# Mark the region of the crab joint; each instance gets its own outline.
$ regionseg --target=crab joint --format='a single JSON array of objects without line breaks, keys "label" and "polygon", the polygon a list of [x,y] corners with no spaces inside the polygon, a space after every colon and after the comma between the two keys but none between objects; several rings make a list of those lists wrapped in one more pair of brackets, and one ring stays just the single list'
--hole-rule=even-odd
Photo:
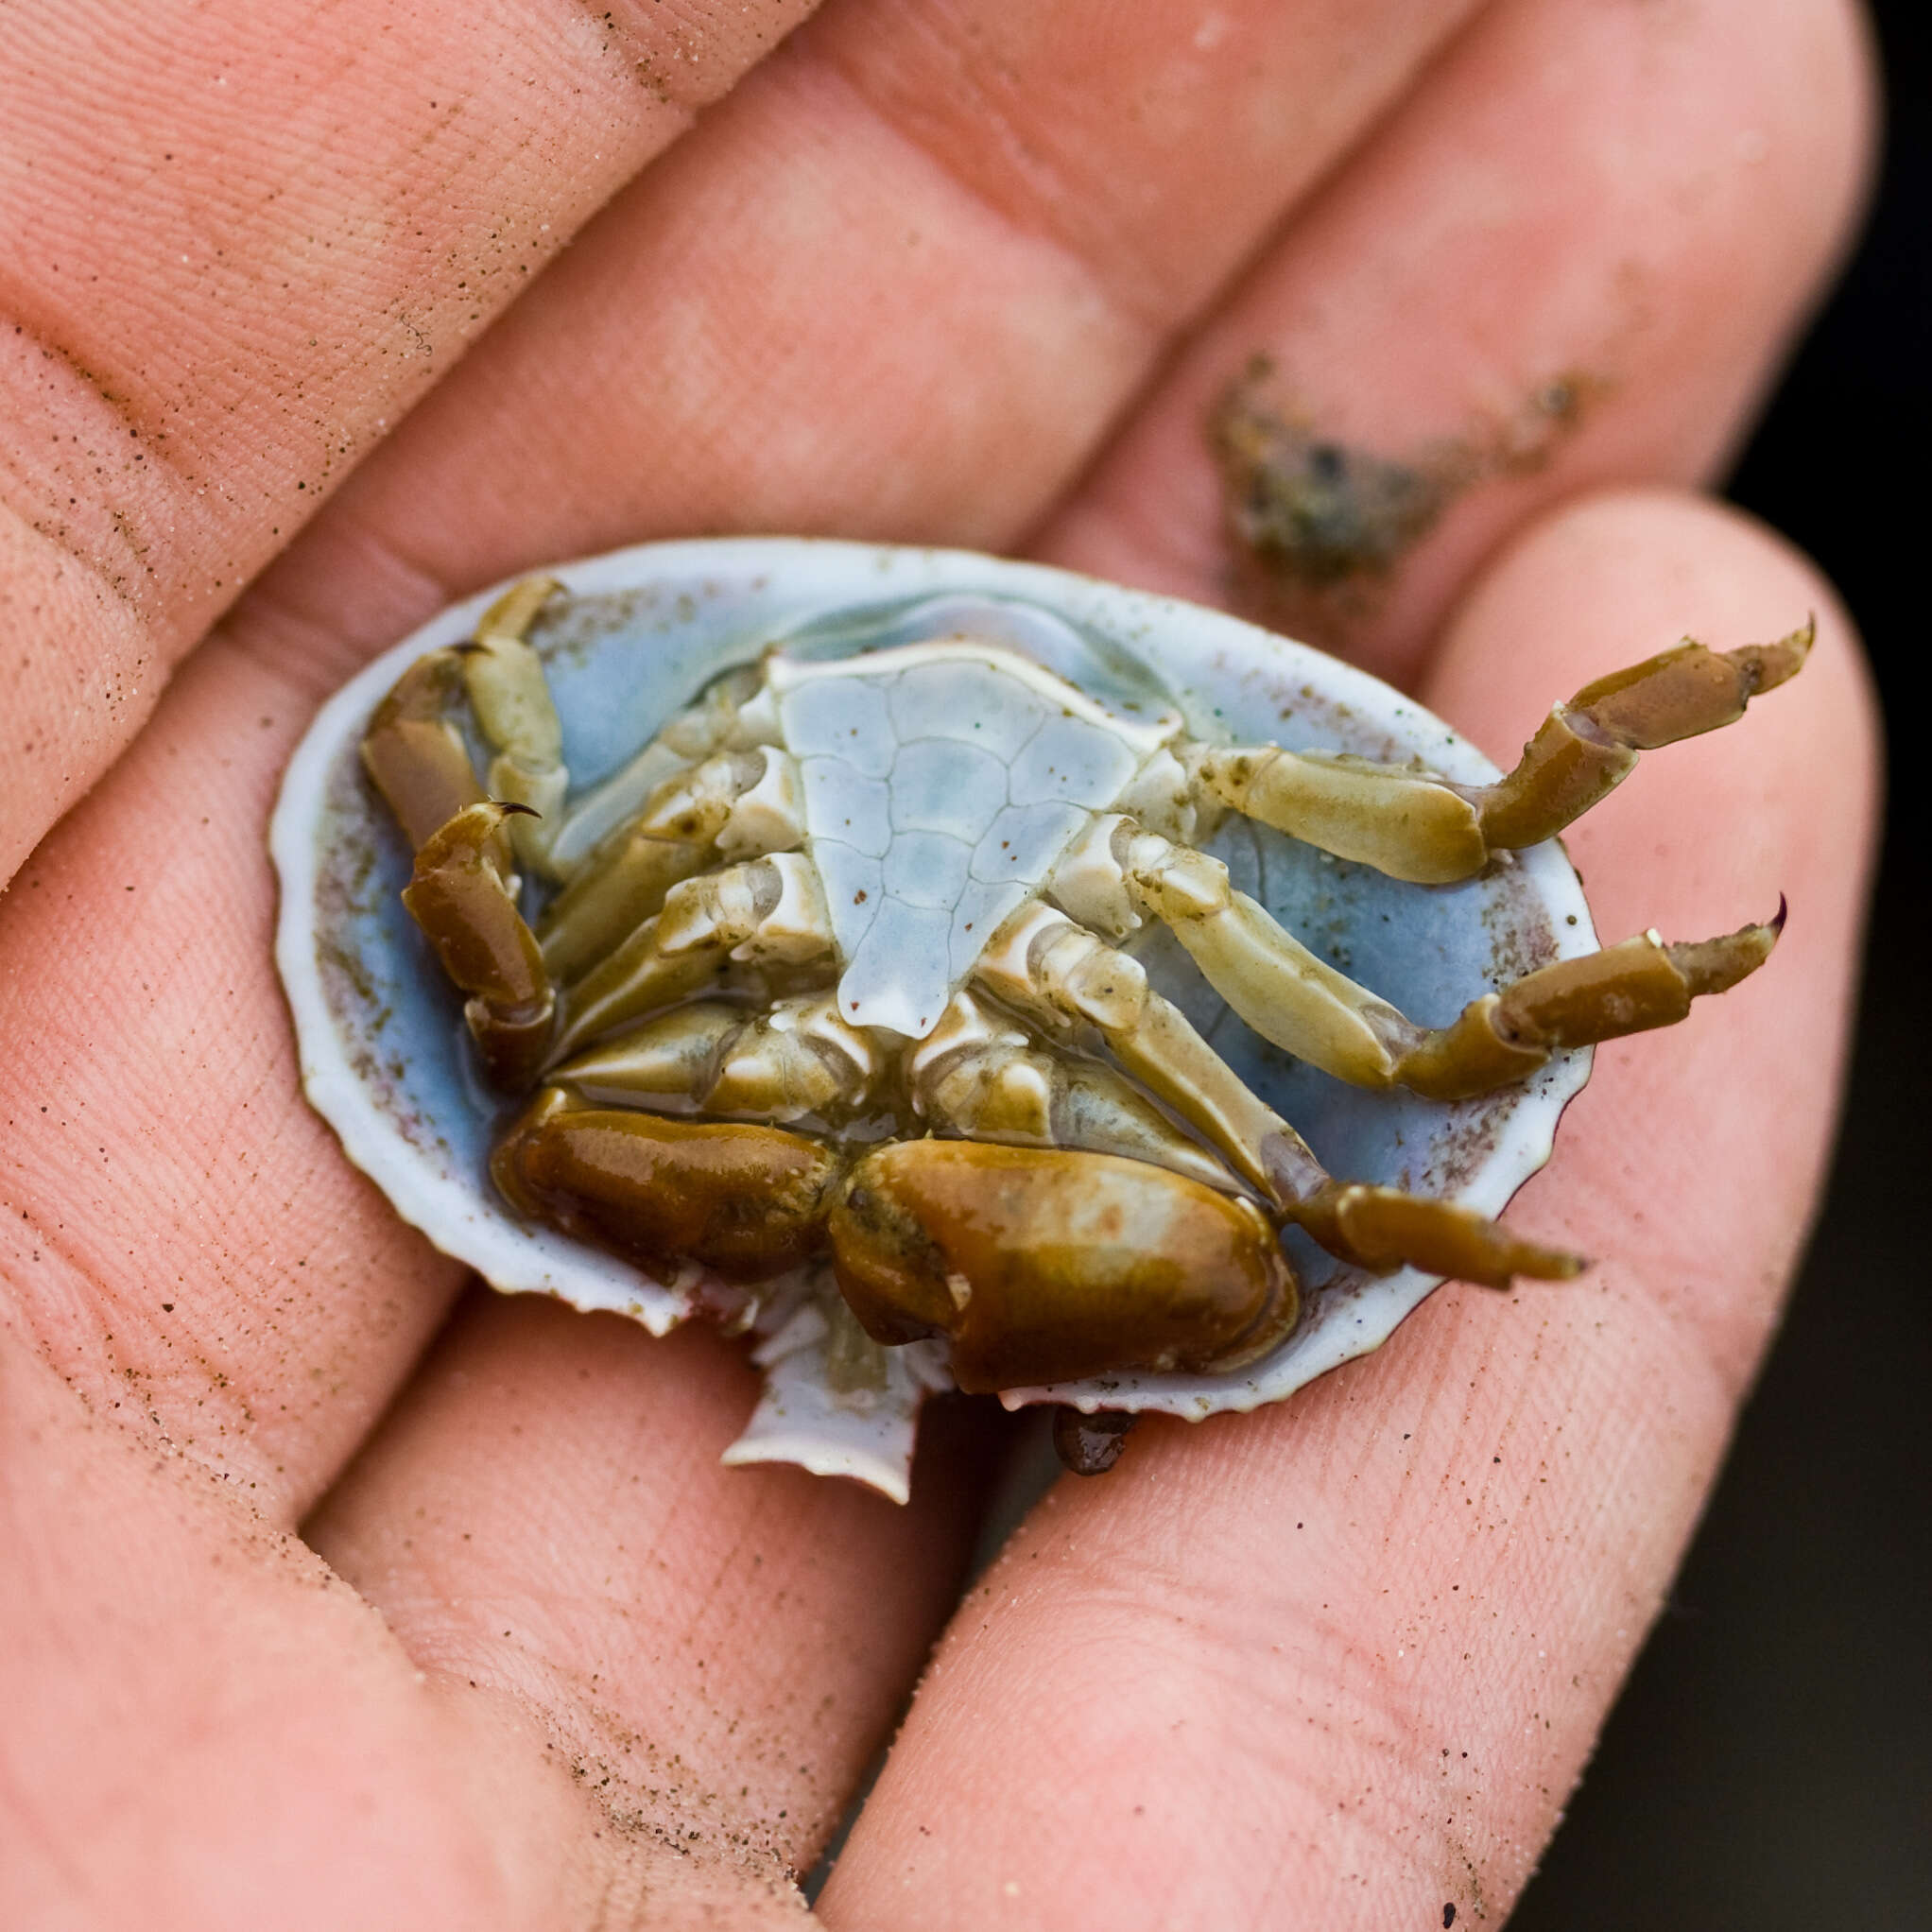
[{"label": "crab joint", "polygon": [[829,1223],[838,1285],[868,1335],[888,1346],[937,1334],[950,1338],[952,1371],[962,1389],[976,1392],[1071,1380],[1125,1370],[1223,1370],[1238,1367],[1276,1345],[1294,1326],[1300,1302],[1295,1279],[1266,1217],[1251,1203],[1138,1162],[1097,1154],[930,1140],[892,1144],[860,1161],[832,1210]]},{"label": "crab joint", "polygon": [[728,958],[793,964],[812,961],[832,950],[832,933],[821,887],[808,861],[800,853],[770,856],[684,880],[666,894],[661,914],[647,922],[571,989],[557,1043],[558,1055],[569,1054],[610,1029],[683,998],[711,980]]},{"label": "crab joint", "polygon": [[555,1010],[555,998],[536,940],[522,918],[500,864],[498,833],[505,819],[529,808],[486,801],[459,811],[426,840],[418,852],[410,884],[401,894],[405,906],[435,949],[447,977],[467,995],[465,1017],[492,1083],[512,1092],[527,1086],[537,1075],[549,1044]]}]

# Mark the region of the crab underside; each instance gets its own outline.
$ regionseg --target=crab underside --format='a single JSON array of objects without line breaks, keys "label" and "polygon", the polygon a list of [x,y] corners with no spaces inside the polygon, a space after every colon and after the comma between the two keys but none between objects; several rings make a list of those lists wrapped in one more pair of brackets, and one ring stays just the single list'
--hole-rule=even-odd
[{"label": "crab underside", "polygon": [[530,578],[438,619],[332,702],[291,768],[273,837],[285,889],[280,947],[311,1096],[404,1214],[496,1284],[633,1314],[660,1332],[695,1311],[756,1332],[767,1393],[729,1460],[788,1459],[904,1496],[918,1404],[945,1386],[1065,1404],[1057,1440],[1074,1467],[1105,1466],[1131,1413],[1252,1407],[1379,1341],[1440,1278],[1561,1277],[1576,1262],[1511,1236],[1489,1218],[1536,1164],[1595,1041],[1670,1022],[1763,963],[1776,924],[1685,945],[1647,934],[1599,952],[1554,835],[1624,777],[1641,750],[1726,723],[1802,664],[1809,633],[1723,653],[1687,643],[1560,703],[1506,777],[1384,686],[1227,618],[1023,565],[841,544],[739,543],[649,548]]}]

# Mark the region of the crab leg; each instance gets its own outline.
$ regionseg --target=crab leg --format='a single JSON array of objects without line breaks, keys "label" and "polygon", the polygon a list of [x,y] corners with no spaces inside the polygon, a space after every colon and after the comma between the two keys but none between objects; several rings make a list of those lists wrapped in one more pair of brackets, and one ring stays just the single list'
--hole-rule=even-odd
[{"label": "crab leg", "polygon": [[1104,1153],[1136,1159],[1227,1192],[1238,1188],[1238,1181],[1200,1143],[1182,1132],[1121,1075],[1103,1063],[1044,1049],[1015,1026],[1002,1024],[968,993],[957,993],[936,1028],[906,1060],[906,1073],[916,1109],[939,1130],[986,1142]]},{"label": "crab leg", "polygon": [[795,849],[804,839],[804,792],[795,761],[777,748],[731,751],[684,767],[661,782],[644,802],[636,828],[612,839],[577,871],[539,922],[539,935],[552,976],[567,984],[661,909],[668,890],[723,856],[729,859]]},{"label": "crab leg", "polygon": [[1392,1189],[1335,1181],[1292,1127],[1249,1090],[1174,1005],[1149,987],[1140,965],[1061,915],[1037,905],[1015,915],[995,936],[977,971],[994,993],[1059,1018],[1094,1026],[1123,1066],[1200,1131],[1276,1208],[1340,1258],[1380,1270],[1404,1264],[1498,1287],[1518,1274],[1555,1280],[1576,1274],[1578,1258],[1525,1241],[1473,1211]]},{"label": "crab leg", "polygon": [[555,835],[550,856],[566,879],[620,829],[629,825],[661,786],[685,768],[721,749],[748,749],[780,742],[775,719],[757,702],[764,686],[756,669],[744,666],[716,681],[694,704],[673,716],[628,764],[587,792],[568,811]]},{"label": "crab leg", "polygon": [[781,1001],[762,1015],[718,1001],[699,1001],[678,1008],[601,1043],[554,1069],[549,1078],[595,1104],[667,1112],[693,1110],[712,1115],[752,1116],[781,1124],[809,1121],[860,1106],[871,1096],[882,1067],[871,1038],[841,1020],[833,996]]},{"label": "crab leg", "polygon": [[834,941],[830,919],[816,871],[801,854],[779,854],[685,880],[665,895],[663,909],[570,990],[555,1050],[560,1059],[615,1026],[682,999],[708,982],[727,958],[803,965],[830,954]]},{"label": "crab leg", "polygon": [[1111,860],[1121,904],[1166,923],[1231,1007],[1260,1035],[1336,1077],[1372,1090],[1401,1085],[1438,1099],[1459,1098],[1525,1078],[1553,1052],[1675,1023],[1686,1016],[1693,997],[1726,991],[1768,959],[1784,918],[1711,940],[1667,945],[1652,933],[1533,973],[1502,992],[1477,998],[1449,1028],[1428,1030],[1315,956],[1253,900],[1233,890],[1221,862],[1140,830],[1130,819],[1098,819],[1053,877],[1054,895],[1081,918],[1118,919],[1099,886],[1102,852]]},{"label": "crab leg", "polygon": [[526,635],[545,603],[562,588],[554,578],[537,576],[520,580],[491,605],[478,622],[474,640],[456,648],[477,725],[495,752],[485,780],[492,797],[528,807],[528,813],[509,828],[519,859],[529,869],[555,877],[549,855],[569,782],[561,754],[561,731],[542,662]]},{"label": "crab leg", "polygon": [[548,969],[558,984],[569,986],[660,910],[669,890],[713,863],[713,850],[704,844],[658,838],[641,833],[612,839],[540,914],[536,932]]},{"label": "crab leg", "polygon": [[520,914],[503,864],[501,828],[506,819],[523,814],[529,808],[484,801],[460,809],[424,841],[416,856],[411,881],[402,895],[404,904],[436,950],[446,975],[466,994],[465,1017],[492,1083],[511,1092],[526,1087],[540,1069],[550,1042],[556,1001],[537,943]]},{"label": "crab leg", "polygon": [[1492,785],[1464,786],[1410,768],[1384,766],[1340,754],[1256,748],[1189,747],[1186,755],[1198,785],[1218,801],[1308,843],[1406,881],[1439,885],[1472,876],[1499,850],[1524,848],[1554,836],[1609,793],[1638,762],[1638,753],[1730,724],[1742,716],[1750,698],[1786,681],[1803,665],[1815,630],[1809,624],[1777,642],[1719,653],[1693,641],[1596,681],[1553,709],[1512,771]]},{"label": "crab leg", "polygon": [[1705,941],[1666,943],[1653,930],[1585,957],[1539,969],[1503,991],[1477,998],[1449,1027],[1415,1033],[1393,1069],[1393,1079],[1430,1098],[1450,1101],[1491,1090],[1534,1072],[1552,1052],[1673,1024],[1686,1016],[1694,997],[1724,992],[1756,970],[1768,957],[1785,922],[1783,900],[1772,921]]}]

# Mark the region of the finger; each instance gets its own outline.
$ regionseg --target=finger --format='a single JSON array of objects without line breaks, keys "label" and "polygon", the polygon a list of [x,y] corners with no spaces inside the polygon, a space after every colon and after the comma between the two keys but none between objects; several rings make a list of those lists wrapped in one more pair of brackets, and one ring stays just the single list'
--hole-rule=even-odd
[{"label": "finger", "polygon": [[371,446],[596,208],[803,15],[803,0],[758,8],[624,4],[598,14],[543,0],[474,8],[184,6],[176,1],[129,13],[49,7],[12,12],[0,88],[0,405],[18,426],[0,482],[0,612],[15,643],[6,654],[6,760],[17,780],[0,802],[0,880],[139,728],[173,663]]},{"label": "finger", "polygon": [[309,708],[285,683],[217,641],[184,669],[153,722],[110,779],[40,846],[0,903],[0,957],[6,960],[5,1049],[0,1063],[0,1280],[20,1326],[82,1400],[131,1424],[156,1447],[204,1462],[272,1520],[291,1527],[367,1432],[446,1309],[461,1273],[402,1224],[303,1102],[272,955],[274,892],[263,834],[278,776]]},{"label": "finger", "polygon": [[1603,8],[1589,0],[1507,0],[1482,16],[1361,153],[1290,223],[1040,541],[1046,560],[1212,603],[1229,598],[1278,627],[1339,646],[1379,674],[1411,683],[1448,604],[1507,532],[1552,503],[1599,480],[1704,480],[1720,468],[1847,233],[1869,164],[1874,111],[1862,21],[1846,0],[1726,1],[1692,9]]},{"label": "finger", "polygon": [[969,1448],[953,1404],[927,1410],[913,1503],[903,1509],[858,1486],[781,1467],[724,1469],[717,1458],[753,1403],[756,1377],[740,1350],[697,1330],[660,1342],[612,1317],[582,1318],[545,1302],[481,1296],[466,1303],[423,1372],[308,1528],[316,1547],[370,1599],[434,1682],[483,1687],[533,1713],[602,1812],[703,1866],[783,1874],[806,1869],[888,1730],[955,1594],[976,1508]]},{"label": "finger", "polygon": [[[401,1761],[434,1816],[398,1815],[377,1870],[420,1824],[437,1838],[420,1879],[425,1895],[474,1841],[476,1822],[426,1766],[436,1750],[485,1751],[490,1775],[537,1784],[516,1811],[543,1817],[492,1866],[537,1887],[521,1854],[567,1841],[551,1787],[566,1717],[584,1805],[561,1804],[578,1869],[595,1872],[667,1840],[676,1813],[681,1897],[772,1885],[809,1851],[899,1702],[956,1578],[976,1485],[960,1466],[906,1509],[795,1473],[716,1468],[756,1399],[743,1347],[700,1335],[660,1345],[628,1325],[529,1306],[473,1316],[384,1440],[429,1444],[445,1461],[373,1451],[314,1534],[391,1615],[381,1669],[340,1689],[329,1617],[313,1630],[302,1604],[321,1587],[287,1533],[364,1440],[442,1317],[458,1278],[344,1162],[298,1093],[271,958],[263,823],[276,771],[304,710],[266,671],[217,644],[186,667],[128,760],[36,853],[0,912],[13,1035],[0,1076],[0,1276],[16,1326],[7,1344],[60,1376],[72,1427],[91,1410],[107,1454],[161,1473],[174,1488],[136,1485],[167,1526],[185,1513],[202,1527],[184,1547],[130,1544],[174,1573],[213,1561],[267,1572],[222,1607],[260,1639],[193,1680],[226,1714],[196,1745],[257,1768],[239,1817],[291,1868],[332,1846],[252,1785],[289,1699],[302,1709],[279,1792],[338,1774],[354,1750],[387,1769]],[[219,1638],[190,1599],[144,1588],[99,1701],[70,1724],[78,1783],[110,1757],[116,1712],[182,1721],[168,1683],[182,1647]],[[92,1544],[138,1505],[21,1536],[23,1605],[52,1617],[65,1589],[110,1588]],[[434,1556],[456,1598],[444,1631],[403,1556]],[[646,1706],[591,1679],[653,1638],[629,1684],[667,1702]],[[290,1646],[319,1647],[297,1696],[273,1623],[295,1609]],[[171,1842],[185,1885],[198,1847],[226,1859],[232,1840],[203,1828]],[[62,1641],[37,1615],[9,1658],[43,1659]],[[340,1737],[308,1737],[305,1726],[339,1694],[349,1700]],[[578,1622],[567,1613],[560,1551],[573,1590],[600,1563]],[[123,1820],[95,1863],[137,1859]],[[461,1432],[422,1423],[435,1397],[467,1420]],[[12,1736],[42,1738],[44,1707],[20,1711]],[[750,1769],[727,1785],[719,1764],[742,1748]],[[71,1479],[36,1456],[52,1495]],[[514,1628],[499,1657],[467,1656]],[[456,1354],[466,1333],[499,1344]],[[561,1623],[526,1615],[534,1594]]]},{"label": "finger", "polygon": [[85,1928],[134,1923],[166,1932],[271,1925],[292,1932],[348,1925],[540,1927],[563,1923],[556,1850],[586,1814],[564,1775],[545,1766],[541,1740],[496,1699],[430,1688],[378,1619],[291,1535],[275,1531],[188,1458],[168,1458],[75,1404],[70,1390],[0,1323],[0,1923]]},{"label": "finger", "polygon": [[[441,594],[434,576],[505,568],[533,543],[553,555],[595,547],[616,516],[700,517],[740,487],[749,515],[815,526],[854,516],[851,478],[901,474],[933,531],[992,516],[1030,522],[1040,489],[996,451],[1043,445],[1057,477],[1107,407],[1029,390],[1041,430],[1024,436],[1004,381],[1034,357],[1064,388],[1090,350],[1097,277],[1040,226],[987,212],[992,196],[1021,197],[1027,177],[997,147],[969,188],[896,129],[917,92],[946,104],[931,142],[959,147],[1007,65],[949,15],[865,12],[880,44],[802,46],[680,147],[693,158],[627,197],[516,315],[421,413],[303,543],[304,612],[272,590],[239,611],[130,757],[42,851],[0,915],[20,1044],[0,1060],[0,1087],[17,1119],[47,1123],[15,1156],[19,1188],[0,1233],[36,1330],[89,1395],[116,1401],[134,1379],[167,1440],[244,1466],[268,1507],[302,1512],[392,1392],[449,1301],[455,1272],[391,1227],[302,1109],[267,949],[271,888],[257,832],[307,697]],[[1267,35],[1256,0],[1178,81],[1170,70],[1200,26],[1192,9],[1169,5],[1122,36],[1113,81],[1168,102],[1168,116],[1135,122],[1095,108],[1075,154],[1100,212],[1075,218],[1076,193],[1039,196],[1061,221],[1112,238],[1108,273],[1126,286],[1161,266],[1205,288],[1266,216],[1267,194],[1243,186],[1228,221],[1180,226],[1167,190],[1132,197],[1089,149],[1106,127],[1153,128],[1130,161],[1182,154],[1217,102],[1253,131],[1230,161],[1187,177],[1196,193],[1225,186],[1264,159],[1301,179],[1392,88],[1456,6],[1330,8],[1308,39]],[[911,219],[927,239],[916,293],[942,319],[924,335],[872,313]],[[1054,73],[1058,46],[1095,27],[1090,0],[1044,13],[1014,3],[980,25],[1050,39],[1026,71]],[[748,409],[742,440],[674,412],[727,409],[736,373],[782,355],[789,378]],[[950,390],[959,436],[916,466],[917,394]],[[1298,115],[1337,60],[1353,76],[1341,101]],[[992,308],[947,309],[952,285],[993,289]],[[995,345],[973,339],[990,314],[1001,322]],[[881,193],[888,162],[909,186]],[[810,162],[809,192],[784,186]]]},{"label": "finger", "polygon": [[1409,83],[1418,65],[1471,9],[1471,0],[1299,4],[1289,31],[1275,0],[1240,0],[1207,16],[1177,0],[1122,9],[1096,0],[1001,0],[975,7],[845,4],[829,10],[612,207],[354,481],[249,604],[249,647],[337,676],[455,592],[523,566],[654,535],[786,529],[1004,547],[1038,522],[1182,327],[1286,208]]},{"label": "finger", "polygon": [[1768,970],[1682,1028],[1598,1049],[1596,1078],[1567,1114],[1555,1160],[1521,1203],[1525,1229],[1602,1257],[1581,1283],[1510,1298],[1452,1288],[1434,1298],[1376,1357],[1336,1373],[1284,1408],[1199,1425],[1146,1426],[1105,1483],[1062,1482],[1023,1527],[951,1630],[820,1905],[833,1925],[1051,1924],[1079,1915],[1186,1924],[1431,1924],[1504,1915],[1548,1833],[1690,1530],[1802,1235],[1828,1141],[1872,819],[1873,727],[1847,622],[1814,572],[1750,524],[1682,498],[1599,498],[1541,524],[1482,579],[1449,633],[1433,696],[1497,754],[1530,723],[1524,681],[1560,689],[1663,626],[1749,637],[1819,609],[1820,650],[1790,701],[1657,760],[1577,831],[1576,845],[1604,923],[1697,930],[1790,893],[1788,940]]},{"label": "finger", "polygon": [[797,1923],[797,1890],[765,1844],[727,1839],[718,1819],[699,1809],[675,1842],[617,1807],[583,1757],[570,1757],[513,1690],[420,1666],[380,1617],[295,1536],[274,1529],[187,1458],[165,1458],[78,1407],[60,1378],[0,1332],[0,1922],[9,1926],[145,1926],[159,1932],[405,1925],[428,1932],[534,1931],[647,1921],[654,1928]]}]

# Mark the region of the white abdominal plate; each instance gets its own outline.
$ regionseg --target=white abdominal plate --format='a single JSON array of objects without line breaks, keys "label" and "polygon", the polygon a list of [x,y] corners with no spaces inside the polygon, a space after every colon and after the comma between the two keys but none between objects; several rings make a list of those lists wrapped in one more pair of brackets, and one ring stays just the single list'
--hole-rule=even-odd
[{"label": "white abdominal plate", "polygon": [[776,653],[767,663],[785,744],[800,764],[805,789],[808,848],[823,880],[842,965],[838,1004],[846,1021],[923,1039],[1003,919],[1039,891],[1061,854],[1095,812],[1109,809],[1176,727],[1171,716],[1148,722],[1107,709],[1005,647],[964,640],[902,646],[836,662],[800,662]]}]

